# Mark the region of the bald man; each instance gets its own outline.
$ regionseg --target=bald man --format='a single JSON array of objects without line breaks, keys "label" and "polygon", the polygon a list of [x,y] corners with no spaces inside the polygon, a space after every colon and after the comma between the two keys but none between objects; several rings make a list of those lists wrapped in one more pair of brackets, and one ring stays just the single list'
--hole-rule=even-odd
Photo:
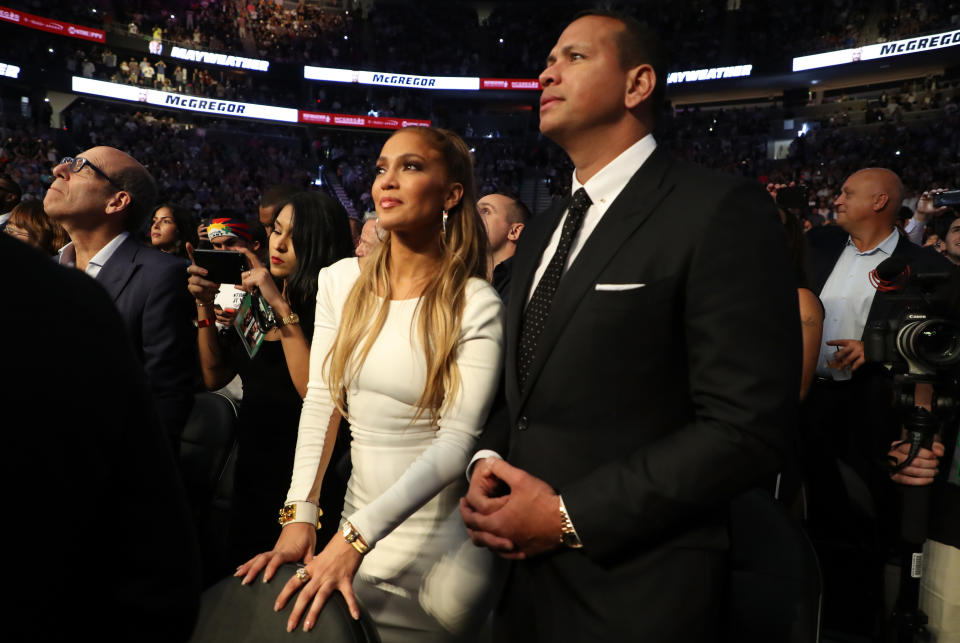
[{"label": "bald man", "polygon": [[[98,281],[114,301],[136,353],[146,373],[158,414],[176,452],[179,446],[180,433],[192,407],[195,354],[194,308],[186,288],[186,261],[143,246],[131,234],[141,227],[151,212],[157,193],[156,184],[147,169],[126,153],[110,147],[95,147],[74,158],[64,158],[53,170],[55,180],[43,199],[46,214],[63,226],[72,241],[59,254],[59,264],[75,267]],[[63,315],[81,315],[84,311],[70,310]]]},{"label": "bald man", "polygon": [[492,193],[482,197],[477,204],[478,211],[484,223],[488,239],[488,277],[502,298],[506,300],[510,278],[512,258],[516,251],[517,243],[530,215],[529,209],[517,198],[511,195],[502,193]]},{"label": "bald man", "polygon": [[891,409],[891,380],[880,364],[865,362],[862,336],[869,319],[888,313],[889,294],[878,292],[870,282],[869,273],[890,256],[904,257],[913,272],[942,271],[946,263],[933,249],[917,247],[895,227],[904,192],[899,176],[885,168],[867,168],[854,173],[846,180],[834,203],[838,226],[817,227],[809,232],[808,273],[812,290],[818,294],[826,311],[816,377],[802,410],[805,473],[811,533],[823,562],[825,589],[824,623],[827,627],[872,636],[869,625],[877,621],[876,606],[882,605],[882,550],[866,551],[859,543],[875,539],[863,520],[863,500],[847,499],[850,470],[866,484],[881,523],[893,520],[893,486],[879,464],[901,429],[898,414]]}]

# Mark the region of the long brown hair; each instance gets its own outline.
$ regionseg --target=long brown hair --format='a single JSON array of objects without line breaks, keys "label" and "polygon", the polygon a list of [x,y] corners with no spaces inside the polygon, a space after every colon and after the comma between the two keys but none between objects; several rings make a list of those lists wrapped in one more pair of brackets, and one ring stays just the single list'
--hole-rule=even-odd
[{"label": "long brown hair", "polygon": [[[460,386],[460,374],[456,364],[457,348],[466,296],[466,286],[470,277],[485,278],[487,239],[483,223],[476,209],[476,191],[470,150],[458,135],[448,130],[434,128],[410,127],[397,131],[416,133],[441,155],[449,183],[460,183],[463,189],[460,201],[449,210],[445,232],[437,236],[443,252],[440,267],[425,288],[418,302],[418,334],[426,358],[426,384],[417,404],[416,420],[427,412],[435,423],[450,401],[455,398]],[[331,394],[341,413],[347,414],[344,392],[363,364],[388,315],[391,293],[389,274],[390,241],[388,232],[371,259],[367,262],[345,301],[342,318],[333,345],[324,362]]]}]

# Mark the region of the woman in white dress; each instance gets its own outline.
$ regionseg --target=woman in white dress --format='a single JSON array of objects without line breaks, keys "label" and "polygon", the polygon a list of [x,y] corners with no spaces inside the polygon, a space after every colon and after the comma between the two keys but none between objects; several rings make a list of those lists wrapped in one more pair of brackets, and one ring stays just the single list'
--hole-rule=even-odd
[{"label": "woman in white dress", "polygon": [[[343,260],[321,271],[308,391],[302,412],[292,482],[282,516],[286,523],[273,551],[261,554],[239,568],[237,574],[250,583],[263,567],[266,582],[284,562],[303,560],[306,564],[279,593],[277,610],[297,593],[287,630],[295,628],[305,613],[304,629],[310,630],[327,596],[339,590],[357,617],[357,596],[369,610],[384,641],[466,641],[487,612],[495,559],[487,551],[471,545],[458,513],[458,500],[467,487],[464,472],[491,404],[499,378],[502,349],[502,303],[485,280],[486,236],[477,210],[470,150],[456,134],[443,130],[413,127],[398,131],[383,145],[372,190],[383,242],[371,256]],[[345,499],[342,530],[315,556],[317,501],[341,414],[351,422],[353,468]]]}]

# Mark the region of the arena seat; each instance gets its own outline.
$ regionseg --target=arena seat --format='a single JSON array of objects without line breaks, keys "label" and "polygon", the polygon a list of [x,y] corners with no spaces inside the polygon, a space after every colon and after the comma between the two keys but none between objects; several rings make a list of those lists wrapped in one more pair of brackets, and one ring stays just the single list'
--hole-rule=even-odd
[{"label": "arena seat", "polygon": [[812,544],[800,526],[766,490],[754,489],[738,497],[730,505],[730,537],[729,618],[725,640],[738,643],[816,643],[820,640],[821,596],[821,579],[817,557]]},{"label": "arena seat", "polygon": [[299,628],[290,633],[286,633],[286,622],[294,601],[289,601],[285,609],[278,613],[273,611],[273,605],[280,590],[296,571],[297,565],[288,564],[281,567],[268,585],[258,581],[245,586],[241,584],[239,579],[232,576],[225,578],[202,594],[199,617],[191,641],[198,643],[266,643],[281,640],[286,641],[290,637],[336,643],[379,643],[380,639],[372,620],[362,606],[359,620],[353,620],[345,600],[339,592],[333,592],[320,613],[315,627],[307,634]]}]

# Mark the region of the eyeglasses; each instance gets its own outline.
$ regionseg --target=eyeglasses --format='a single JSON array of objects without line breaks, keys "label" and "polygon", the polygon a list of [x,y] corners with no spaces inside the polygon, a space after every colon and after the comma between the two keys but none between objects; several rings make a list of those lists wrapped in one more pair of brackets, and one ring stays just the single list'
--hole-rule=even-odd
[{"label": "eyeglasses", "polygon": [[84,157],[65,157],[60,160],[59,165],[68,164],[72,173],[79,173],[85,167],[89,167],[119,190],[125,189],[121,186],[93,163]]},{"label": "eyeglasses", "polygon": [[9,223],[2,231],[8,235],[28,242],[32,240],[32,236],[29,231],[20,228]]}]

